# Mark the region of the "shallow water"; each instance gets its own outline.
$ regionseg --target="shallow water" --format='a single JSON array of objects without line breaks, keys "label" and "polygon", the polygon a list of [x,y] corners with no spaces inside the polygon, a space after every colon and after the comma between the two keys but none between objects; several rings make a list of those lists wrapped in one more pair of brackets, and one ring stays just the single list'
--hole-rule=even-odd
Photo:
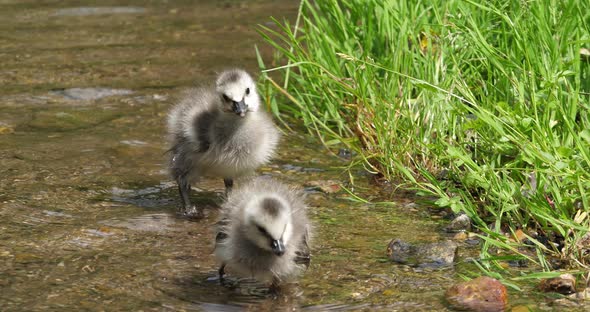
[{"label": "shallow water", "polygon": [[[255,71],[256,65],[253,45],[261,42],[253,26],[267,22],[269,16],[293,18],[297,9],[297,1],[200,1],[197,6],[190,1],[130,1],[122,8],[114,1],[101,1],[103,7],[79,7],[76,1],[0,1],[0,28],[6,31],[0,36],[0,155],[0,307],[2,311],[77,310],[168,310],[207,311],[276,310],[343,311],[353,310],[416,311],[447,310],[442,299],[445,288],[458,279],[462,268],[412,268],[388,262],[385,247],[393,237],[416,243],[446,240],[445,221],[406,198],[399,198],[386,205],[372,205],[350,200],[347,192],[326,193],[313,186],[331,180],[344,183],[349,179],[342,171],[348,162],[333,155],[302,135],[286,134],[275,162],[259,171],[307,188],[311,216],[317,228],[312,265],[298,284],[289,286],[277,299],[269,295],[265,286],[252,281],[230,279],[230,285],[220,285],[216,278],[217,265],[212,257],[213,237],[211,230],[222,198],[222,180],[204,180],[192,194],[196,203],[206,207],[206,219],[195,223],[174,216],[179,203],[176,188],[164,171],[165,154],[164,118],[182,88],[213,78],[215,70],[234,64]],[[358,173],[356,192],[364,197],[383,200],[377,189],[366,184],[366,176]],[[462,258],[472,251],[462,246]],[[523,304],[531,300],[521,295]],[[262,52],[269,57],[268,47]]]}]

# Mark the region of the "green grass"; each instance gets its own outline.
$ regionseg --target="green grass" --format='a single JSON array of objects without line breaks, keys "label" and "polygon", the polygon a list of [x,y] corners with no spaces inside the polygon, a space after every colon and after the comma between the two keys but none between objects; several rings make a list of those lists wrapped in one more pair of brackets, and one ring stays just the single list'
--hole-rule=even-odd
[{"label": "green grass", "polygon": [[[303,0],[296,25],[275,20],[275,27],[261,27],[260,33],[275,49],[282,65],[265,69],[264,97],[276,115],[296,117],[328,147],[346,146],[359,154],[357,161],[373,172],[437,198],[436,205],[467,213],[479,228],[483,239],[480,266],[489,272],[502,270],[502,259],[526,259],[531,266],[546,271],[556,270],[555,259],[580,272],[590,267],[590,205],[588,195],[590,188],[590,58],[584,54],[590,46],[590,1],[545,1],[487,0],[481,1]],[[530,243],[526,246],[512,239],[518,228],[528,234]]]}]

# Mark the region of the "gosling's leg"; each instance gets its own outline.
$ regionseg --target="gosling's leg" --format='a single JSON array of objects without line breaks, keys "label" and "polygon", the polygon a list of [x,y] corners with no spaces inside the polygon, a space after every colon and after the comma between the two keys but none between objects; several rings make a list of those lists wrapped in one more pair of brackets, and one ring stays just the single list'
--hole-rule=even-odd
[{"label": "gosling's leg", "polygon": [[224,178],[225,192],[226,198],[231,193],[233,186],[233,179],[231,178]]},{"label": "gosling's leg", "polygon": [[224,263],[222,263],[218,271],[219,280],[219,284],[225,287],[232,287],[232,283],[228,280],[225,279],[225,270],[226,264]]},{"label": "gosling's leg", "polygon": [[220,282],[223,282],[225,273],[225,268],[226,264],[224,263],[223,262],[218,271],[219,277]]},{"label": "gosling's leg", "polygon": [[177,180],[180,195],[182,203],[182,207],[180,213],[182,215],[191,218],[202,218],[203,214],[201,210],[197,209],[197,207],[191,203],[190,198],[190,194],[191,186],[187,179],[183,177],[179,177]]},{"label": "gosling's leg", "polygon": [[276,278],[273,278],[272,282],[269,288],[269,293],[275,296],[279,294],[281,290],[280,282],[281,281]]}]

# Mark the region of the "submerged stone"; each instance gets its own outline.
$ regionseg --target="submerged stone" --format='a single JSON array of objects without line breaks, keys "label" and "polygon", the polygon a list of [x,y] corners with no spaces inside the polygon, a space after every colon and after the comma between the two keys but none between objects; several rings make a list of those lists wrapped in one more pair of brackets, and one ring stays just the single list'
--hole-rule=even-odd
[{"label": "submerged stone", "polygon": [[508,305],[507,290],[505,286],[497,280],[486,276],[482,276],[471,280],[451,286],[446,292],[445,297],[448,303],[454,308],[459,310],[463,310],[487,312],[504,311]]},{"label": "submerged stone", "polygon": [[558,277],[548,279],[544,279],[540,281],[539,285],[539,289],[544,292],[554,292],[562,294],[572,294],[576,292],[575,285],[576,287],[576,281],[575,277],[571,274],[563,274]]},{"label": "submerged stone", "polygon": [[148,214],[122,220],[116,219],[109,220],[100,222],[106,225],[121,228],[126,228],[132,230],[138,231],[153,232],[164,232],[173,230],[176,222],[175,218],[172,216],[167,214],[163,214]]},{"label": "submerged stone", "polygon": [[133,147],[143,146],[147,145],[147,143],[143,141],[137,140],[122,140],[121,143],[126,145],[135,146]]},{"label": "submerged stone", "polygon": [[110,121],[118,117],[118,113],[114,112],[115,111],[103,110],[70,109],[66,111],[53,111],[49,110],[36,112],[31,120],[28,124],[28,127],[40,130],[64,132],[88,128]]},{"label": "submerged stone", "polygon": [[72,88],[68,89],[60,90],[50,92],[53,94],[60,95],[68,99],[75,100],[96,100],[102,98],[111,96],[124,95],[128,95],[133,93],[133,90],[121,89],[99,88]]},{"label": "submerged stone", "polygon": [[397,263],[420,267],[436,267],[449,266],[453,264],[457,248],[457,244],[451,241],[447,241],[414,245],[395,238],[389,244],[387,250],[388,255],[391,260]]},{"label": "submerged stone", "polygon": [[455,232],[466,231],[471,229],[471,221],[469,217],[465,214],[460,214],[452,220],[450,224],[446,229],[449,232]]},{"label": "submerged stone", "polygon": [[88,16],[92,15],[115,14],[138,14],[146,12],[146,8],[129,6],[127,7],[80,7],[60,9],[55,12],[55,16]]},{"label": "submerged stone", "polygon": [[341,189],[340,184],[338,181],[332,180],[319,180],[315,181],[309,181],[304,185],[307,187],[318,190],[324,193],[330,194],[339,192]]},{"label": "submerged stone", "polygon": [[587,288],[581,291],[570,295],[568,297],[572,299],[581,300],[590,300],[590,288]]},{"label": "submerged stone", "polygon": [[14,132],[14,128],[13,126],[8,124],[1,121],[0,122],[0,135],[3,134],[9,134]]},{"label": "submerged stone", "polygon": [[56,211],[47,210],[43,210],[43,213],[48,216],[57,217],[73,218],[72,217],[72,215]]}]

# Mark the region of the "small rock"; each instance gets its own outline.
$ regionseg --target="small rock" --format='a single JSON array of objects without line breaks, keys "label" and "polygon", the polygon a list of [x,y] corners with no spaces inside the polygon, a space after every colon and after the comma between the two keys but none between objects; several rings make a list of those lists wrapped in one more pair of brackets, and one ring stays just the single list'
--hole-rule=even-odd
[{"label": "small rock", "polygon": [[526,239],[527,239],[526,235],[522,229],[517,229],[514,234],[514,239],[518,242],[522,242]]},{"label": "small rock", "polygon": [[408,243],[398,239],[393,239],[389,244],[387,250],[387,254],[390,259],[395,262],[403,264],[408,263],[409,257],[413,256],[414,250],[414,246]]},{"label": "small rock", "polygon": [[123,141],[119,141],[123,144],[132,146],[136,147],[141,146],[145,146],[147,143],[143,141],[137,140],[121,140]]},{"label": "small rock", "polygon": [[453,264],[457,248],[457,243],[450,241],[413,245],[395,238],[389,244],[387,250],[388,257],[393,261],[397,263],[420,267],[434,267],[449,266]]},{"label": "small rock", "polygon": [[64,213],[56,211],[44,210],[43,209],[43,213],[48,216],[59,217],[73,218],[71,217],[73,216],[65,213]]},{"label": "small rock", "polygon": [[538,287],[541,291],[546,292],[554,292],[567,295],[568,294],[572,294],[576,292],[575,285],[576,287],[576,280],[574,276],[570,274],[563,274],[558,277],[553,278],[549,279],[545,279],[541,280]]},{"label": "small rock", "polygon": [[0,121],[0,135],[3,134],[9,134],[14,132],[14,127],[10,125]]},{"label": "small rock", "polygon": [[569,295],[568,297],[572,299],[585,300],[590,300],[590,289],[588,288],[585,289],[579,292]]},{"label": "small rock", "polygon": [[512,260],[508,261],[508,266],[511,267],[519,267],[521,268],[528,267],[529,264],[527,259],[518,259],[516,260]]},{"label": "small rock", "polygon": [[102,237],[107,237],[113,235],[113,233],[111,233],[107,228],[106,231],[103,227],[103,229],[89,229],[85,230],[85,232],[91,235]]},{"label": "small rock", "polygon": [[468,238],[468,234],[466,232],[462,231],[457,233],[453,236],[453,240],[462,241],[466,240]]},{"label": "small rock", "polygon": [[338,151],[337,155],[342,158],[348,160],[349,160],[352,158],[353,154],[351,150],[346,148],[340,148]]},{"label": "small rock", "polygon": [[469,230],[471,229],[471,221],[469,217],[465,214],[461,214],[451,221],[450,225],[446,228],[447,232],[459,232]]},{"label": "small rock", "polygon": [[486,276],[482,276],[475,279],[454,285],[446,291],[445,296],[448,303],[454,308],[459,310],[480,311],[490,312],[495,311],[504,311],[508,303],[507,294],[507,290],[505,286],[497,280]]},{"label": "small rock", "polygon": [[305,184],[305,186],[310,187],[312,187],[320,190],[325,193],[331,194],[332,193],[337,193],[341,188],[339,184],[339,182],[332,180],[321,180],[319,181],[310,181]]},{"label": "small rock", "polygon": [[282,169],[288,171],[303,171],[303,167],[289,164],[286,164],[282,166]]}]

